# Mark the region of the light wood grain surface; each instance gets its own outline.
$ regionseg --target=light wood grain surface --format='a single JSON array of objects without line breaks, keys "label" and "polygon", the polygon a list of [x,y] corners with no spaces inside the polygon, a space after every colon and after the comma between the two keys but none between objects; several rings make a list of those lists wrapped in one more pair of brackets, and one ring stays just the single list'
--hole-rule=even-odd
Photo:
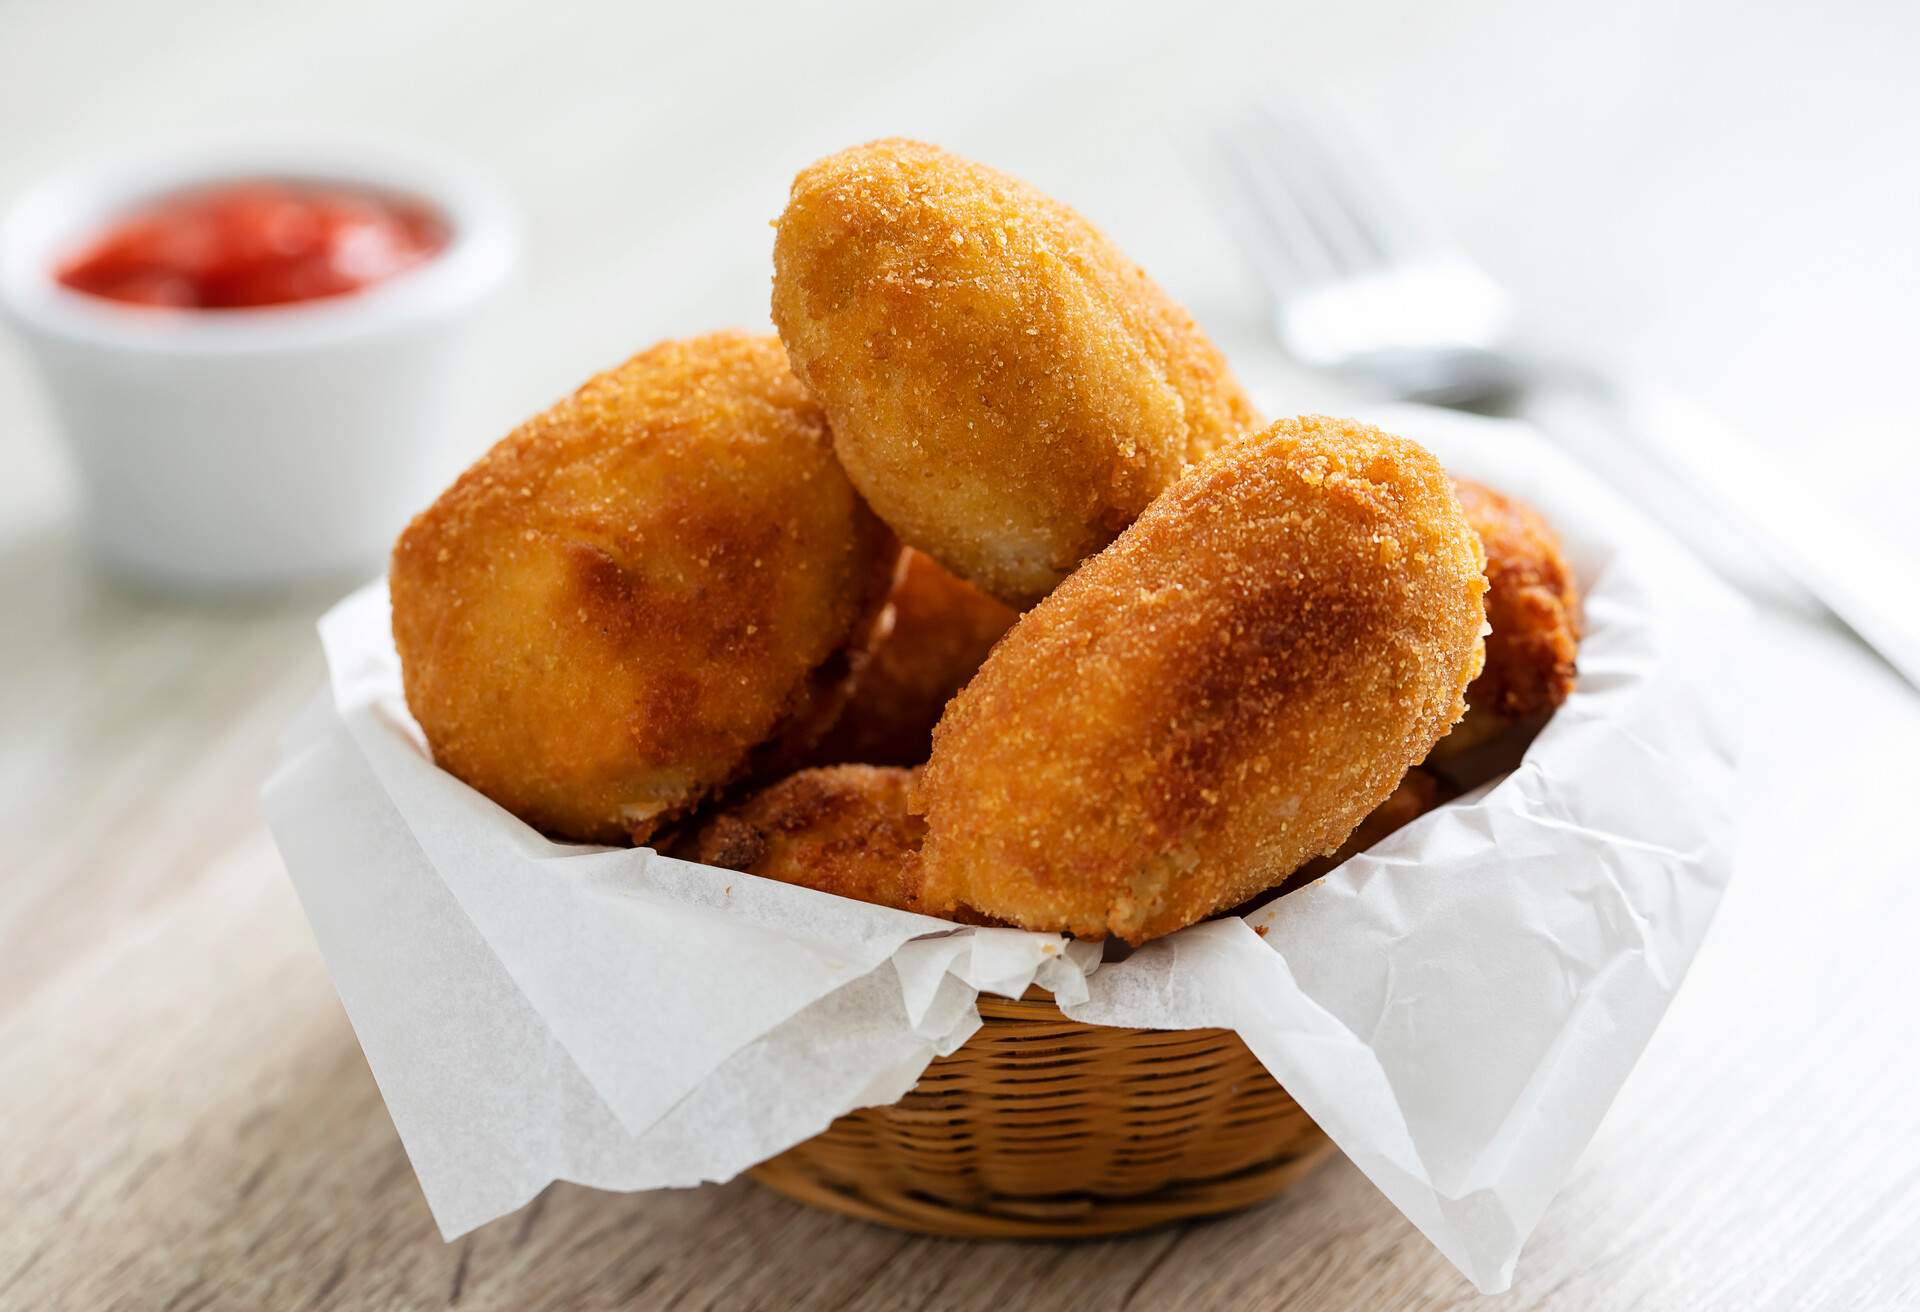
[{"label": "light wood grain surface", "polygon": [[[1280,78],[1325,91],[1362,119],[1421,195],[1571,344],[1676,372],[1870,524],[1912,534],[1911,498],[1888,494],[1920,474],[1920,412],[1909,383],[1920,340],[1912,243],[1920,167],[1886,132],[1917,114],[1915,13],[1862,3],[1766,19],[1718,0],[1560,12],[1523,3],[1161,6],[880,6],[843,10],[465,5],[22,3],[0,9],[0,122],[0,189],[79,157],[234,132],[397,132],[443,143],[500,172],[528,209],[532,256],[521,299],[481,349],[466,456],[522,412],[657,335],[765,318],[765,227],[792,169],[817,153],[881,131],[928,135],[1024,172],[1084,206],[1201,315],[1245,369],[1260,366],[1263,310],[1176,156],[1223,106]],[[440,1242],[260,818],[256,797],[286,718],[322,673],[310,626],[329,595],[219,608],[139,600],[105,587],[84,566],[55,427],[23,357],[0,343],[0,1158],[0,1309],[72,1308],[1430,1308],[1482,1302],[1353,1168],[1338,1160],[1273,1204],[1223,1220],[1099,1244],[968,1244],[910,1238],[806,1210],[746,1184],[620,1197],[564,1185],[453,1245]],[[1522,1259],[1514,1291],[1485,1306],[1556,1309],[1920,1307],[1920,852],[1911,797],[1920,697],[1808,611],[1776,609],[1738,670],[1751,725],[1739,862],[1724,908],[1673,1010]],[[1291,380],[1302,410],[1331,403],[1308,380]]]}]

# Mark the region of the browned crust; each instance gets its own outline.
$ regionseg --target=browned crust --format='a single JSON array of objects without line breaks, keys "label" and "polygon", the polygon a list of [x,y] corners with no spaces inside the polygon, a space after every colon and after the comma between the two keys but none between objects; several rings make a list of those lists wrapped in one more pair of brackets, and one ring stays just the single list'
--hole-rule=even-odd
[{"label": "browned crust", "polygon": [[[874,604],[869,596],[867,617],[855,627],[844,645],[809,674],[791,709],[771,738],[754,750],[742,777],[750,783],[762,783],[782,777],[810,763],[836,763],[822,754],[821,748],[848,711],[872,673],[876,656],[893,629],[894,612],[886,593],[877,593],[881,604]],[[889,576],[897,580],[902,566],[896,562]]]},{"label": "browned crust", "polygon": [[925,831],[924,821],[908,809],[911,772],[900,768],[843,765],[803,770],[765,788],[701,826],[681,852],[692,860],[906,911],[920,911],[919,851]]},{"label": "browned crust", "polygon": [[1144,940],[1175,930],[1277,883],[1309,857],[1334,850],[1462,713],[1464,687],[1479,672],[1485,584],[1479,548],[1441,467],[1417,445],[1356,423],[1315,417],[1281,422],[1198,465],[1118,539],[1015,625],[942,718],[919,795],[930,826],[923,858],[929,907],[962,902],[1027,928]]},{"label": "browned crust", "polygon": [[828,409],[842,462],[868,502],[907,541],[1010,605],[1030,605],[1127,525],[1192,460],[1259,421],[1222,357],[1188,316],[1079,214],[1016,179],[924,143],[886,139],[831,155],[799,173],[777,226],[772,314],[799,374]]},{"label": "browned crust", "polygon": [[1458,794],[1449,782],[1420,766],[1410,769],[1386,800],[1370,811],[1334,853],[1310,860],[1286,879],[1281,891],[1292,891],[1330,872],[1352,857],[1368,850],[1390,835]]},{"label": "browned crust", "polygon": [[589,841],[638,840],[741,772],[754,749],[796,724],[818,731],[817,699],[840,694],[842,649],[862,636],[884,599],[898,548],[837,468],[824,415],[791,373],[775,338],[732,332],[660,344],[596,378],[498,443],[401,534],[390,565],[394,631],[409,705],[441,765],[530,823],[557,837]]},{"label": "browned crust", "polygon": [[963,905],[929,913],[921,894],[920,850],[926,831],[925,821],[911,810],[910,797],[916,770],[855,764],[805,769],[766,787],[701,825],[675,852],[688,859],[905,911],[939,914],[966,924],[987,925],[998,923]]},{"label": "browned crust", "polygon": [[1515,722],[1548,714],[1569,696],[1577,680],[1577,650],[1581,632],[1580,597],[1555,531],[1533,507],[1471,480],[1455,478],[1455,490],[1469,521],[1482,541],[1487,560],[1489,633],[1484,671],[1467,690],[1468,717],[1441,745],[1442,754],[1461,751],[1487,740]]},{"label": "browned crust", "polygon": [[948,572],[923,553],[910,549],[904,552],[902,572],[889,597],[890,619],[843,713],[812,754],[815,761],[902,765],[923,764],[930,753],[932,732],[948,701],[972,677],[997,641],[1017,618],[1015,612]]}]

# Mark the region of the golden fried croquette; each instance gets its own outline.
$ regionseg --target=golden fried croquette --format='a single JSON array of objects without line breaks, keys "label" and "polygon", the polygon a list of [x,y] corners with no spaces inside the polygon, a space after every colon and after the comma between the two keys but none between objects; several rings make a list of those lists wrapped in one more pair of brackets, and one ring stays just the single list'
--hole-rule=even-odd
[{"label": "golden fried croquette", "polygon": [[1436,748],[1437,757],[1456,755],[1490,740],[1514,724],[1544,716],[1562,703],[1574,688],[1581,617],[1579,594],[1555,533],[1534,508],[1470,480],[1454,479],[1455,490],[1468,519],[1482,541],[1487,561],[1489,632],[1484,670],[1467,691],[1468,715]]},{"label": "golden fried croquette", "polygon": [[949,699],[971,678],[995,643],[1017,618],[1013,611],[945,570],[924,553],[909,549],[903,553],[902,571],[889,597],[890,620],[858,680],[852,699],[811,755],[820,762],[856,762],[891,765],[923,764],[930,752],[932,731]]},{"label": "golden fried croquette", "polygon": [[[801,770],[770,785],[698,826],[675,850],[683,858],[896,909],[922,912],[920,851],[927,825],[909,804],[916,770],[849,764]],[[989,925],[999,923],[964,906],[942,913],[964,924]]]},{"label": "golden fried croquette", "polygon": [[919,850],[926,826],[908,807],[911,771],[854,764],[802,770],[769,786],[701,825],[679,852],[689,859],[863,901],[910,911],[919,910]]},{"label": "golden fried croquette", "polygon": [[1015,608],[1030,606],[1127,526],[1188,462],[1259,423],[1251,403],[1194,321],[1080,215],[1018,180],[923,143],[887,139],[831,155],[799,173],[777,226],[772,314],[794,366],[829,413],[841,462],[870,505],[908,543]]},{"label": "golden fried croquette", "polygon": [[834,460],[824,414],[789,370],[773,337],[722,333],[660,344],[597,378],[504,438],[402,533],[390,563],[393,623],[408,703],[440,765],[549,835],[587,842],[645,841],[655,828],[742,773],[755,749],[797,727],[824,729],[821,702],[843,693],[849,646],[859,646],[884,600],[898,550],[886,528],[866,509]]},{"label": "golden fried croquette", "polygon": [[1230,445],[1190,471],[1128,530],[1015,625],[943,716],[917,798],[926,820],[924,903],[935,913],[962,903],[1026,928],[1143,941],[1171,932],[1279,882],[1312,856],[1333,851],[1463,713],[1462,693],[1481,668],[1485,581],[1480,550],[1440,465],[1418,445],[1348,420],[1291,419]]}]

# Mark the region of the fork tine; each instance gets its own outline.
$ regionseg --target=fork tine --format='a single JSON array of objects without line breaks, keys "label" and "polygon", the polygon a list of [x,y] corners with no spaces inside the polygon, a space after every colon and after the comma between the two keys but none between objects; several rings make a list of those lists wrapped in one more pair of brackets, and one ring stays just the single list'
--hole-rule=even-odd
[{"label": "fork tine", "polygon": [[1220,147],[1235,181],[1241,204],[1228,210],[1238,221],[1246,251],[1261,268],[1277,300],[1338,278],[1339,268],[1296,196],[1272,170],[1263,153],[1252,145],[1246,131],[1231,131],[1221,136]]},{"label": "fork tine", "polygon": [[1219,210],[1238,239],[1243,252],[1257,268],[1277,298],[1310,283],[1314,278],[1295,256],[1296,245],[1266,199],[1247,164],[1242,148],[1229,135],[1222,133],[1218,144],[1227,184],[1219,190],[1223,203]]},{"label": "fork tine", "polygon": [[1371,164],[1369,156],[1343,122],[1321,108],[1311,107],[1302,102],[1273,100],[1261,107],[1277,138],[1292,147],[1291,160],[1309,186],[1378,262],[1393,263],[1429,245],[1412,213]]},{"label": "fork tine", "polygon": [[[1237,163],[1230,163],[1224,172],[1228,175],[1215,189],[1218,199],[1215,209],[1230,230],[1240,250],[1254,267],[1272,299],[1277,303],[1311,284],[1311,280],[1288,253],[1262,203],[1252,191],[1252,185]],[[1222,155],[1227,155],[1227,148],[1222,145]]]},{"label": "fork tine", "polygon": [[1331,180],[1329,151],[1308,122],[1298,113],[1281,104],[1268,103],[1257,110],[1258,138],[1269,171],[1284,182],[1306,215],[1342,276],[1355,277],[1381,265],[1387,258],[1386,251],[1362,223],[1356,221],[1349,200]]}]

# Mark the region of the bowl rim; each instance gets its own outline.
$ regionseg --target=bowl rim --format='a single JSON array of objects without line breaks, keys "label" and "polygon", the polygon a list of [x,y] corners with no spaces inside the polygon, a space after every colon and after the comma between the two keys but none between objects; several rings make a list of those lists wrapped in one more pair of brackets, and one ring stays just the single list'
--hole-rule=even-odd
[{"label": "bowl rim", "polygon": [[[0,310],[28,335],[131,353],[161,356],[266,354],[342,343],[446,320],[467,310],[505,284],[518,261],[521,234],[513,207],[497,184],[465,166],[417,146],[338,142],[243,143],[83,164],[44,179],[20,194],[0,218]],[[262,178],[322,183],[401,195],[427,204],[446,225],[449,242],[428,261],[347,295],[272,306],[197,312],[125,304],[65,287],[54,275],[62,256],[133,207],[178,191]]]}]

